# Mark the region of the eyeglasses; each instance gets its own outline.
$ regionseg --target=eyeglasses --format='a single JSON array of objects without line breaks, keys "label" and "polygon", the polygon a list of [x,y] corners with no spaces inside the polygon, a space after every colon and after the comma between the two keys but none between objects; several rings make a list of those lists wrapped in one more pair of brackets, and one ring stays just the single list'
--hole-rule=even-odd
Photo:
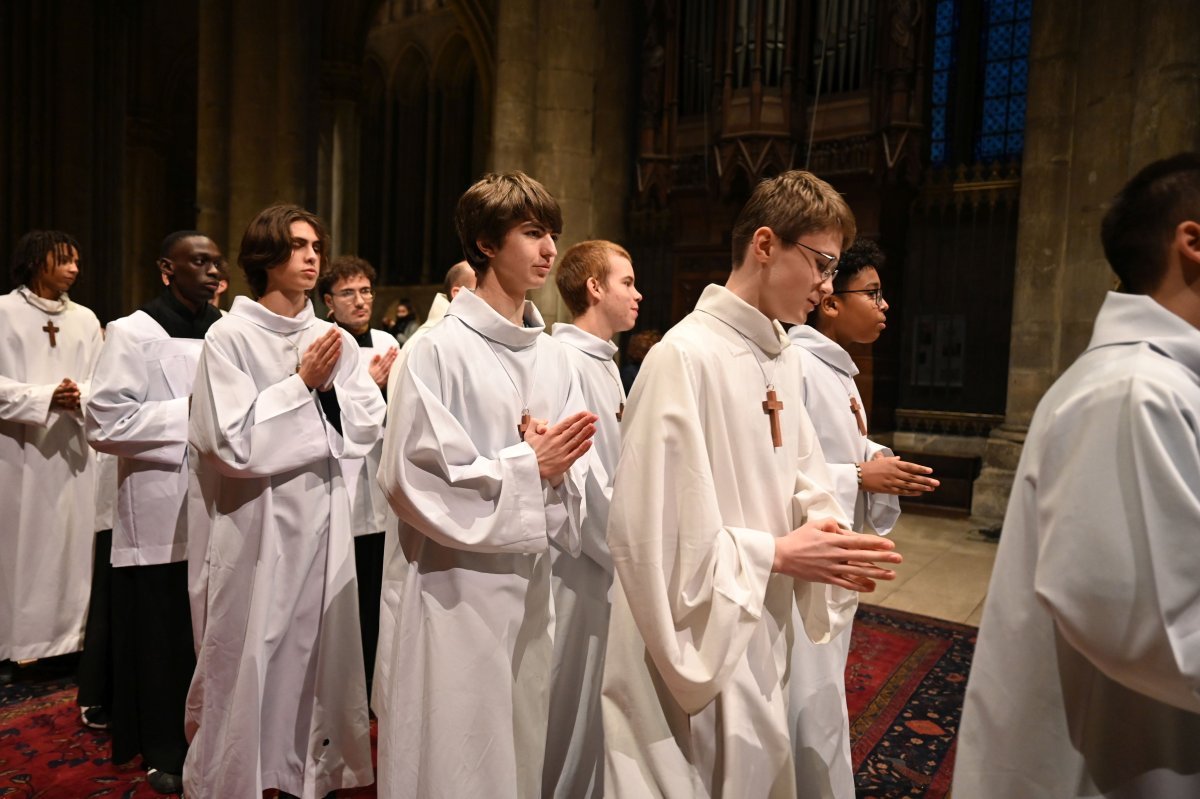
[{"label": "eyeglasses", "polygon": [[801,242],[781,238],[781,240],[789,244],[801,247],[825,259],[825,268],[819,270],[822,282],[832,280],[837,274],[837,264],[839,260],[837,257],[816,249]]},{"label": "eyeglasses", "polygon": [[353,300],[356,296],[360,296],[366,299],[372,299],[375,293],[373,288],[369,287],[365,287],[358,289],[347,289],[333,293],[333,296],[342,300]]},{"label": "eyeglasses", "polygon": [[882,307],[883,301],[883,290],[880,286],[879,288],[854,290],[835,291],[833,294],[846,294],[861,293],[866,295],[874,303],[876,307]]}]

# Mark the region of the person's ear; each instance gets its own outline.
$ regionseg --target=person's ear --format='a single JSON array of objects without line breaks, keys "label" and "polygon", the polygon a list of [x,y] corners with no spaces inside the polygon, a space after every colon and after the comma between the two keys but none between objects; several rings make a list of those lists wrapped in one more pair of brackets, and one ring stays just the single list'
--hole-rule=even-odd
[{"label": "person's ear", "polygon": [[589,297],[594,299],[598,303],[602,297],[600,289],[600,282],[596,277],[592,276],[587,278],[586,285]]},{"label": "person's ear", "polygon": [[1196,270],[1200,269],[1200,222],[1188,220],[1179,224],[1176,229],[1175,248],[1179,253],[1185,269],[1194,274]]},{"label": "person's ear", "polygon": [[495,257],[496,252],[494,246],[482,239],[477,239],[475,243],[478,250],[485,256],[490,259]]},{"label": "person's ear", "polygon": [[165,258],[159,258],[156,262],[162,278],[164,285],[169,285],[171,279],[174,275],[174,264],[169,260]]},{"label": "person's ear", "polygon": [[774,232],[769,227],[763,226],[756,229],[752,235],[747,256],[761,265],[765,265],[776,251],[780,245],[776,242]]},{"label": "person's ear", "polygon": [[822,315],[833,318],[837,317],[840,312],[838,302],[835,296],[831,294],[824,297],[821,301],[819,307]]}]

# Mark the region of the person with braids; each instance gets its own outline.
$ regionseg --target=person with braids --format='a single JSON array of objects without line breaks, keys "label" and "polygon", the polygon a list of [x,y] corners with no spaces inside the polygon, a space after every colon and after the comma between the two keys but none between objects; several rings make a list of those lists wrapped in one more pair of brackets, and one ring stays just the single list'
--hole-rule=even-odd
[{"label": "person with braids", "polygon": [[[0,494],[0,515],[5,521],[0,532],[0,661],[25,661],[79,651],[82,645],[90,582],[95,512],[95,456],[87,445],[80,408],[88,393],[88,382],[101,347],[102,333],[95,313],[71,300],[67,293],[79,275],[79,245],[73,237],[60,231],[33,230],[20,238],[12,259],[13,292],[0,297]],[[5,677],[11,678],[12,665],[6,664]]]}]

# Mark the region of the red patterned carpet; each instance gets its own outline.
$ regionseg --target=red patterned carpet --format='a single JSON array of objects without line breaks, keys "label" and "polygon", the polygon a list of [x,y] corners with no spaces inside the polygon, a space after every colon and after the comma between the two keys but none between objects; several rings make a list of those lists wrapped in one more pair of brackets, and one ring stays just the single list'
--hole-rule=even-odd
[{"label": "red patterned carpet", "polygon": [[[870,606],[861,607],[855,624],[846,681],[858,799],[904,799],[911,796],[939,799],[948,795],[958,722],[976,629]],[[107,734],[80,727],[72,678],[43,672],[19,673],[17,682],[0,690],[0,797],[26,799],[90,799],[97,797],[144,799],[159,796],[144,783],[144,772],[133,763],[121,768],[110,763]],[[365,799],[376,796],[372,787],[339,794],[347,799]]]}]

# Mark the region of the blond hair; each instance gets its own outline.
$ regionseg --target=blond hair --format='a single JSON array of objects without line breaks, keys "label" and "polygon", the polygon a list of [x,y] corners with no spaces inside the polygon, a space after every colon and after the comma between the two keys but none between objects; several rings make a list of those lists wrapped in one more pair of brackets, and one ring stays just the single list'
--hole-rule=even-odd
[{"label": "blond hair", "polygon": [[590,304],[587,283],[588,279],[594,277],[602,286],[606,283],[610,268],[609,256],[614,255],[632,261],[628,252],[621,246],[607,240],[591,240],[578,243],[569,248],[561,260],[556,275],[556,285],[563,300],[574,316],[578,316],[586,312]]}]

